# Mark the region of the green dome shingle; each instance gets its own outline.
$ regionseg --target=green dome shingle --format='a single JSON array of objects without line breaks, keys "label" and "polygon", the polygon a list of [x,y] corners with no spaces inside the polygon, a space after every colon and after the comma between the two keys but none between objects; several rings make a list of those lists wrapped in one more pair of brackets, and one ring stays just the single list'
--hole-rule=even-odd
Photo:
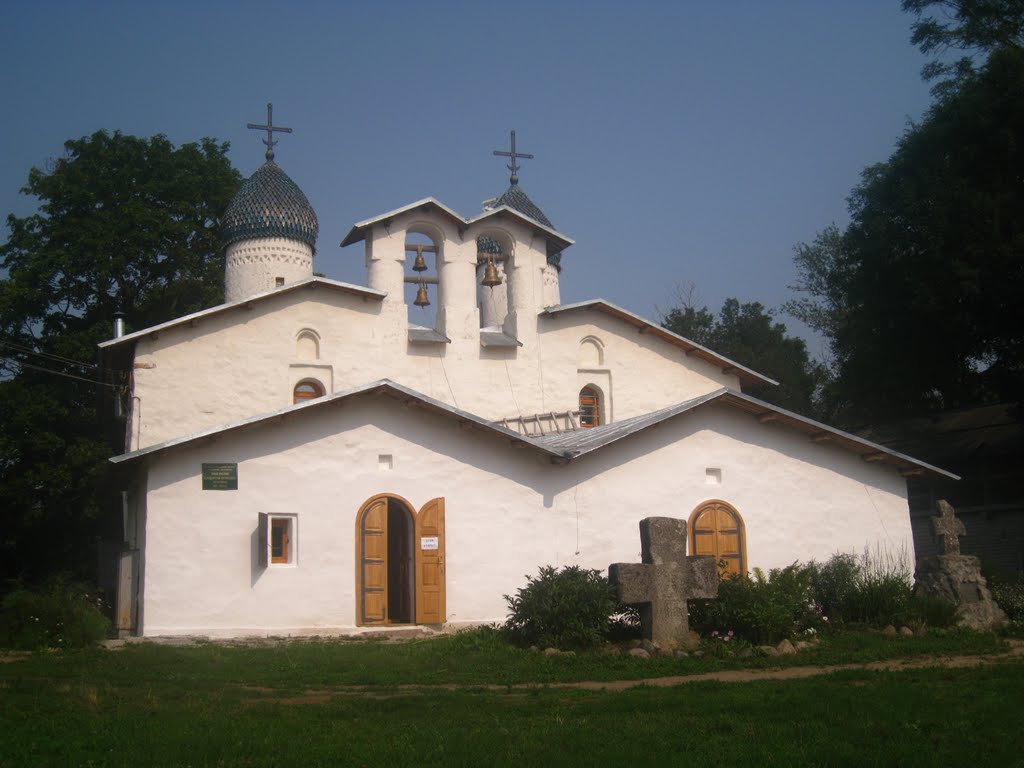
[{"label": "green dome shingle", "polygon": [[517,184],[513,183],[501,196],[494,201],[493,207],[507,206],[549,228],[554,229],[553,224],[540,209]]},{"label": "green dome shingle", "polygon": [[221,228],[225,246],[244,239],[281,237],[298,240],[315,248],[319,227],[316,214],[303,192],[275,162],[268,160],[245,181],[225,211]]}]

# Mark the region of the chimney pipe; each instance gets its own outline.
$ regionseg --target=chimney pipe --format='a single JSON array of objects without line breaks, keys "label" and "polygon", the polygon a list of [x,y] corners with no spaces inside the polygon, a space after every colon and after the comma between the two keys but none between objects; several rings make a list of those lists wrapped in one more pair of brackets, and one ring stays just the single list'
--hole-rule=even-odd
[{"label": "chimney pipe", "polygon": [[120,338],[125,335],[125,314],[120,311],[114,312],[114,322],[113,331],[115,339]]}]

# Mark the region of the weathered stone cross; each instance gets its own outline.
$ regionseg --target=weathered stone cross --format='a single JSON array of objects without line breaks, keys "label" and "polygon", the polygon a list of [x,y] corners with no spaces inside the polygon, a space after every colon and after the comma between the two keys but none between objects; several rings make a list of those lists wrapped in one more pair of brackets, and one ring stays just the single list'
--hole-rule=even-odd
[{"label": "weathered stone cross", "polygon": [[642,564],[613,564],[609,566],[609,577],[623,603],[639,607],[644,637],[666,650],[686,645],[688,641],[687,599],[717,598],[719,580],[716,559],[712,556],[687,556],[687,521],[671,518],[646,518],[640,521]]},{"label": "weathered stone cross", "polygon": [[966,529],[962,521],[957,518],[953,507],[946,500],[939,500],[936,504],[939,514],[931,518],[931,525],[933,533],[939,540],[939,546],[940,554],[951,555],[960,555],[959,537],[966,534]]}]

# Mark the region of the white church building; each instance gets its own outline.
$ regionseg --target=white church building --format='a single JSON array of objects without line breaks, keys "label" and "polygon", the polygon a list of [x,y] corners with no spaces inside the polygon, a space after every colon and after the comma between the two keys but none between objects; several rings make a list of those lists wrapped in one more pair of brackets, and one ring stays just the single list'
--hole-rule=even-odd
[{"label": "white church building", "polygon": [[[117,604],[119,628],[137,634],[230,636],[340,633],[374,626],[467,624],[505,620],[505,600],[542,564],[606,569],[609,563],[639,561],[638,521],[651,515],[686,519],[690,552],[716,555],[732,573],[874,548],[914,556],[905,476],[946,472],[743,394],[744,387],[770,379],[605,300],[561,303],[562,260],[573,241],[556,229],[518,185],[513,133],[511,186],[470,218],[429,197],[358,222],[341,243],[365,250],[366,287],[313,276],[318,219],[303,193],[267,152],[268,159],[243,185],[224,216],[226,303],[101,343],[104,365],[131,370],[123,453],[112,458],[124,502],[124,539]],[[433,308],[432,324],[410,323],[426,302]]]}]

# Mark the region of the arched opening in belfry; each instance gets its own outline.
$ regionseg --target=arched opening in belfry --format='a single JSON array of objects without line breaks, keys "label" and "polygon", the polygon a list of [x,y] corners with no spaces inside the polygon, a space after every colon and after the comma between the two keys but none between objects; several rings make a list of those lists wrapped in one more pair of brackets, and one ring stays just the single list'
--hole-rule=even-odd
[{"label": "arched opening in belfry", "polygon": [[506,234],[496,231],[488,231],[477,237],[477,302],[479,311],[481,328],[500,329],[506,319],[511,303],[511,289],[508,272],[512,246],[511,240]]},{"label": "arched opening in belfry", "polygon": [[422,229],[411,229],[407,231],[405,243],[404,299],[408,312],[408,320],[410,327],[420,327],[434,330],[437,326],[437,310],[441,300],[439,280],[440,239],[433,237]]}]

